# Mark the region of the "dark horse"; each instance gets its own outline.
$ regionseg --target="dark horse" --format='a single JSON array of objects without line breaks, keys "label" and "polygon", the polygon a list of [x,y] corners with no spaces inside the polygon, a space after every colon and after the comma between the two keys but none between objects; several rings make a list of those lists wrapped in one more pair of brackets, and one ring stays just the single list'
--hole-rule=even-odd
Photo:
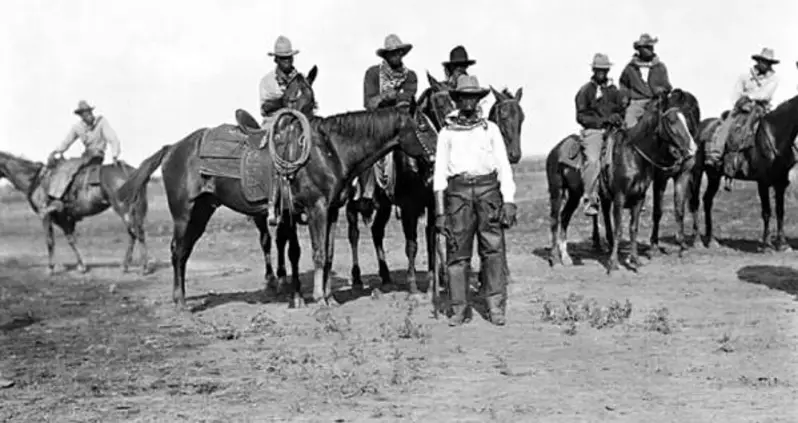
[{"label": "dark horse", "polygon": [[[789,183],[788,174],[796,160],[793,143],[798,135],[798,95],[780,104],[780,105],[762,117],[754,137],[753,147],[744,151],[744,160],[748,165],[749,172],[739,172],[735,175],[725,175],[722,169],[705,169],[704,164],[705,150],[701,148],[696,158],[696,165],[693,170],[693,177],[696,182],[692,188],[690,206],[691,212],[697,215],[699,205],[700,183],[703,174],[706,173],[708,182],[703,196],[705,219],[705,235],[708,248],[718,247],[718,243],[713,232],[712,212],[713,200],[718,191],[723,176],[741,180],[756,181],[762,209],[763,230],[762,237],[762,249],[790,250],[789,246],[786,242],[783,230],[784,208],[784,194]],[[720,122],[718,118],[708,118],[701,122],[699,130],[699,141],[703,147],[712,136]],[[769,194],[770,187],[774,188],[775,196],[777,232],[775,247],[770,238],[770,224],[771,210]]]},{"label": "dark horse", "polygon": [[[77,247],[75,233],[76,223],[87,217],[99,214],[111,207],[122,218],[130,238],[122,265],[123,272],[128,271],[136,241],[141,244],[141,273],[145,274],[149,270],[147,248],[145,239],[144,222],[147,212],[146,185],[140,188],[135,202],[124,204],[116,197],[115,192],[135,169],[127,164],[104,165],[100,169],[98,185],[84,183],[89,177],[90,168],[85,168],[76,175],[66,194],[72,199],[62,211],[49,214],[41,219],[45,231],[48,254],[48,267],[51,275],[55,272],[54,253],[55,240],[54,239],[53,224],[61,228],[77,260],[77,269],[84,274],[88,270]],[[43,193],[38,189],[44,170],[44,163],[31,161],[0,151],[0,176],[9,179],[15,188],[24,193],[33,210],[38,214],[40,202],[36,197]]]},{"label": "dark horse", "polygon": [[[371,225],[372,238],[378,259],[379,275],[384,286],[391,284],[389,269],[385,259],[383,244],[386,226],[390,218],[391,211],[394,205],[398,206],[405,240],[405,251],[408,261],[407,278],[409,293],[418,293],[416,269],[415,262],[418,250],[417,231],[418,220],[426,211],[427,219],[425,231],[429,271],[435,269],[436,263],[434,239],[433,235],[435,215],[434,208],[434,199],[431,187],[432,163],[420,163],[402,151],[394,151],[395,176],[393,198],[389,197],[384,188],[378,184],[375,195],[377,205],[375,217]],[[488,119],[498,125],[503,136],[511,164],[516,164],[521,158],[520,136],[524,115],[520,103],[523,89],[519,88],[515,95],[506,90],[501,92],[491,89],[496,99],[489,112]],[[454,110],[454,104],[445,86],[427,72],[427,77],[430,87],[421,94],[418,101],[419,109],[438,132],[444,125],[446,116]],[[359,210],[354,202],[348,201],[346,208],[349,240],[352,254],[352,281],[355,288],[363,287],[358,255],[359,232],[358,223]]]},{"label": "dark horse", "polygon": [[[602,169],[600,177],[601,206],[604,218],[607,239],[612,248],[608,270],[618,269],[618,246],[620,239],[623,208],[631,209],[630,238],[632,245],[630,267],[640,266],[637,249],[637,237],[639,218],[646,192],[653,179],[657,169],[673,166],[692,157],[696,149],[695,142],[690,134],[681,111],[675,107],[668,107],[667,99],[661,98],[649,103],[645,113],[633,128],[611,130],[607,137],[610,144],[611,163]],[[571,217],[578,206],[583,190],[579,167],[574,165],[572,150],[577,145],[576,135],[570,135],[557,144],[548,156],[546,165],[550,199],[552,245],[549,258],[550,264],[571,264],[567,249],[567,230]],[[601,249],[598,227],[598,217],[593,217],[593,244],[597,251]],[[562,201],[567,195],[566,204],[562,207]]]},{"label": "dark horse", "polygon": [[[680,255],[687,249],[684,226],[685,208],[693,182],[693,168],[695,164],[695,157],[678,163],[673,166],[656,169],[653,185],[653,225],[650,240],[650,245],[653,255],[664,251],[659,244],[659,228],[662,215],[662,203],[667,184],[670,179],[674,179],[674,212],[677,224],[677,232],[675,240],[679,248]],[[681,111],[690,134],[697,140],[699,131],[699,125],[701,120],[699,102],[690,92],[675,88],[667,97],[667,107],[676,107]],[[694,232],[697,233],[697,216],[694,212],[693,219]],[[699,186],[701,182],[699,177],[696,182]]]},{"label": "dark horse", "polygon": [[[199,128],[177,143],[165,146],[144,161],[139,168],[118,191],[121,201],[134,202],[138,198],[137,193],[145,187],[151,174],[163,163],[162,175],[170,211],[174,224],[171,246],[171,260],[174,274],[173,301],[181,306],[185,306],[185,276],[186,264],[195,244],[205,230],[207,223],[218,206],[223,205],[235,211],[252,217],[259,231],[261,246],[265,257],[267,278],[273,276],[270,257],[271,241],[268,222],[269,199],[258,202],[249,202],[242,191],[240,179],[202,176],[200,172],[199,144],[207,128]],[[289,83],[284,92],[284,107],[311,114],[316,105],[312,84],[317,74],[317,69],[314,65],[306,78],[300,74]],[[212,193],[207,192],[205,186],[213,186]]]}]

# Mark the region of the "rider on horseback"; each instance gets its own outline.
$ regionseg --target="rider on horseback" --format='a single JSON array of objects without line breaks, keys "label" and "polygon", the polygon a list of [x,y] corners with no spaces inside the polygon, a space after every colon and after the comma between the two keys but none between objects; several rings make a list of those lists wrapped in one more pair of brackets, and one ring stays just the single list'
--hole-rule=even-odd
[{"label": "rider on horseback", "polygon": [[[368,68],[364,77],[364,107],[368,110],[375,110],[381,108],[408,105],[415,100],[418,82],[416,73],[406,67],[403,63],[403,57],[413,48],[412,44],[404,43],[396,34],[389,34],[384,40],[384,47],[377,50],[376,54],[383,59],[381,63]],[[370,216],[374,207],[373,199],[376,181],[373,168],[369,168],[358,179],[358,188],[352,200],[358,203],[360,211],[366,216]],[[381,162],[383,167],[389,167],[385,163],[392,159],[392,155],[388,154]]]},{"label": "rider on horseback", "polygon": [[623,70],[619,79],[620,88],[630,100],[629,104],[626,110],[625,119],[627,128],[633,127],[644,113],[647,104],[663,93],[671,92],[672,88],[666,66],[654,52],[654,46],[659,40],[644,32],[633,45],[636,52],[632,59]]},{"label": "rider on horseback", "polygon": [[[716,168],[720,166],[723,154],[735,123],[742,126],[743,138],[753,137],[753,126],[769,109],[772,98],[778,86],[778,79],[772,66],[780,62],[774,58],[774,50],[765,47],[760,54],[755,54],[751,56],[756,63],[749,71],[739,77],[735,84],[733,98],[734,108],[722,121],[715,135],[711,137],[706,146],[705,166]],[[731,172],[736,174],[736,169]],[[734,174],[726,176],[734,177]]]},{"label": "rider on horseback", "polygon": [[598,214],[598,177],[600,169],[600,160],[606,129],[611,126],[621,127],[624,122],[623,115],[625,106],[622,95],[607,76],[612,64],[606,54],[595,53],[592,65],[593,75],[590,81],[581,87],[575,97],[576,109],[576,120],[583,128],[580,138],[581,146],[585,160],[582,168],[583,192],[582,202],[585,208],[585,214],[592,216]]},{"label": "rider on horseback", "polygon": [[[59,145],[48,157],[48,166],[51,170],[49,176],[43,180],[47,196],[40,213],[42,217],[52,213],[62,211],[65,205],[65,201],[62,197],[78,172],[85,167],[96,164],[102,165],[105,155],[105,151],[109,143],[114,162],[117,162],[121,151],[121,144],[116,133],[103,116],[94,116],[92,107],[82,99],[74,113],[82,118],[70,130],[65,138]],[[80,158],[68,160],[55,164],[79,137],[86,148]]]},{"label": "rider on horseback", "polygon": [[294,56],[300,52],[293,49],[291,41],[286,37],[281,35],[277,39],[274,46],[274,51],[267,54],[273,57],[276,67],[261,79],[259,87],[261,115],[265,118],[264,123],[275,112],[283,107],[283,94],[285,89],[291,81],[298,73],[294,66]]},{"label": "rider on horseback", "polygon": [[456,87],[458,78],[463,75],[468,75],[467,68],[473,65],[477,62],[470,59],[466,50],[463,46],[459,45],[450,50],[450,60],[442,63],[446,77],[446,80],[442,83],[450,89],[455,89]]}]

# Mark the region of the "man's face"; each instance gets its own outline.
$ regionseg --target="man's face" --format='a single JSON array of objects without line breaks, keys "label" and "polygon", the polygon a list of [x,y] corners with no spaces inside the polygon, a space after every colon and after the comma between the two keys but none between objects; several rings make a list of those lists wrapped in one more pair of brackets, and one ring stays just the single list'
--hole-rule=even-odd
[{"label": "man's face", "polygon": [[653,59],[655,55],[653,46],[641,46],[637,48],[638,55],[642,60],[647,61]]},{"label": "man's face", "polygon": [[465,74],[467,71],[467,65],[457,64],[455,65],[450,65],[445,67],[446,75],[448,76]]},{"label": "man's face", "polygon": [[404,52],[400,50],[395,50],[384,53],[384,58],[389,65],[394,68],[402,67],[402,63]]},{"label": "man's face", "polygon": [[461,111],[467,113],[472,113],[476,110],[479,103],[479,97],[473,96],[465,95],[467,96],[459,96],[456,101],[457,108]]},{"label": "man's face", "polygon": [[605,69],[595,68],[593,70],[593,78],[596,83],[600,84],[604,84],[607,80],[609,69]]},{"label": "man's face", "polygon": [[771,70],[773,65],[769,62],[762,60],[756,60],[755,68],[759,73],[764,74]]},{"label": "man's face", "polygon": [[88,125],[92,125],[94,121],[95,118],[92,111],[88,110],[90,111],[84,111],[79,114],[80,117],[82,121]]},{"label": "man's face", "polygon": [[293,56],[275,56],[275,62],[280,70],[285,73],[289,73],[293,70],[293,66],[294,58]]}]

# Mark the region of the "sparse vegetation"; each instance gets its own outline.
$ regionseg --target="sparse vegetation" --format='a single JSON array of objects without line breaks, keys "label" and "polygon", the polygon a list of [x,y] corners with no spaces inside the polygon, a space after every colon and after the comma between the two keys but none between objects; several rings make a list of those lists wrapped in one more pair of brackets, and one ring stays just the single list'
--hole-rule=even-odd
[{"label": "sparse vegetation", "polygon": [[577,324],[581,322],[587,322],[591,328],[600,329],[612,327],[627,320],[632,312],[632,304],[627,298],[622,306],[617,300],[611,300],[607,306],[600,306],[597,300],[585,298],[572,292],[560,305],[547,301],[543,305],[541,320],[553,324],[566,326],[564,333],[568,335],[574,335],[577,331]]}]

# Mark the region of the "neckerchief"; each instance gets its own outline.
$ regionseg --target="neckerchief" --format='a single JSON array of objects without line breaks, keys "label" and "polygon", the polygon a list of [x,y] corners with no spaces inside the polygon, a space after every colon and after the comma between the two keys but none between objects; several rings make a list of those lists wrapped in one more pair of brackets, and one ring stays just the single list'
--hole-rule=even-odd
[{"label": "neckerchief", "polygon": [[596,92],[595,99],[597,100],[603,97],[603,90],[604,90],[613,85],[613,81],[609,78],[602,84],[598,83],[594,78],[591,78],[591,82],[596,86]]},{"label": "neckerchief", "polygon": [[639,67],[643,67],[650,68],[660,63],[659,57],[655,55],[652,60],[647,62],[640,59],[640,58],[636,53],[632,58],[632,62],[635,66]]},{"label": "neckerchief", "polygon": [[291,72],[287,74],[285,73],[278,67],[275,71],[275,77],[276,81],[281,88],[285,89],[290,82],[296,77],[298,73],[296,68],[292,68]]},{"label": "neckerchief", "polygon": [[446,127],[455,130],[470,130],[481,126],[483,129],[487,129],[487,121],[482,116],[482,110],[480,106],[478,106],[475,115],[469,118],[462,115],[459,110],[455,110],[446,116]]},{"label": "neckerchief", "polygon": [[399,70],[394,70],[387,62],[383,61],[379,66],[379,75],[380,93],[384,93],[388,91],[396,91],[406,80],[409,74],[408,69],[403,65]]},{"label": "neckerchief", "polygon": [[762,86],[762,81],[772,76],[776,71],[770,70],[763,74],[759,73],[753,66],[750,70],[750,79],[757,84],[758,88]]}]

